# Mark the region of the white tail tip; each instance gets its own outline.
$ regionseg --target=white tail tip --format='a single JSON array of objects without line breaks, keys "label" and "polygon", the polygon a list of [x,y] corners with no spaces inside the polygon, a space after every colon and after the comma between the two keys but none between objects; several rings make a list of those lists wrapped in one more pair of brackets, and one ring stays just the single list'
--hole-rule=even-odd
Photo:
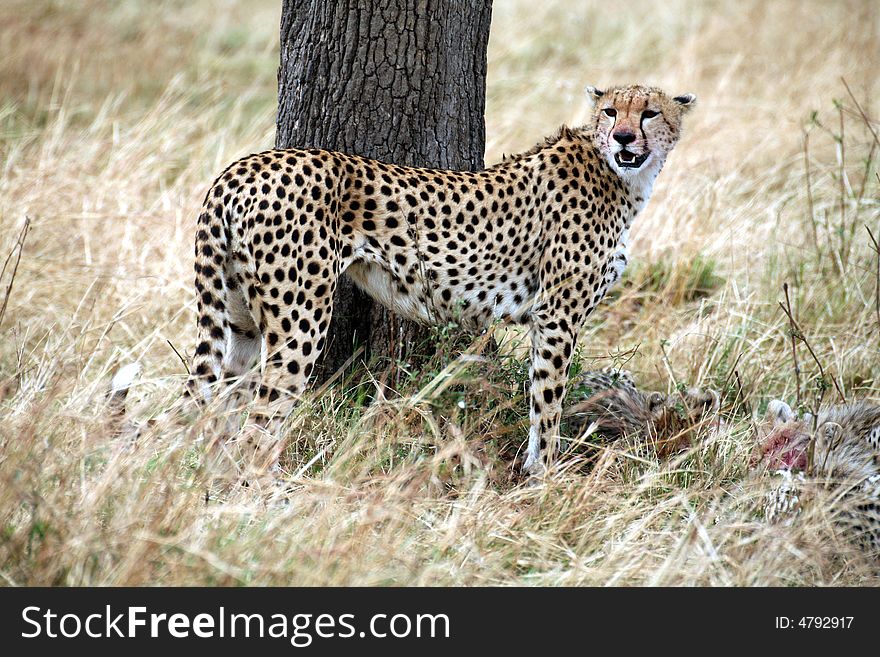
[{"label": "white tail tip", "polygon": [[129,388],[139,376],[142,368],[138,362],[132,362],[121,367],[114,376],[110,384],[111,394],[126,392]]}]

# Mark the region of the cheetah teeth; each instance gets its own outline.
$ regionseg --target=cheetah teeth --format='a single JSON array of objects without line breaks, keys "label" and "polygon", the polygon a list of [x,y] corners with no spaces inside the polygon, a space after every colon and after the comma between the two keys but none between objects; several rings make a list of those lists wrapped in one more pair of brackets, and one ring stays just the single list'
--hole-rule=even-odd
[{"label": "cheetah teeth", "polygon": [[638,168],[645,162],[648,156],[648,153],[646,153],[639,155],[626,150],[621,150],[615,155],[615,159],[618,165],[619,166],[625,168]]}]

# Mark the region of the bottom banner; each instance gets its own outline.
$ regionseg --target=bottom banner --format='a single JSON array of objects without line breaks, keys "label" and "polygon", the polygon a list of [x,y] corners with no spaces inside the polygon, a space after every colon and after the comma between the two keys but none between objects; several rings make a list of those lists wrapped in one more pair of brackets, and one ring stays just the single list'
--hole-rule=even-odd
[{"label": "bottom banner", "polygon": [[303,651],[319,654],[338,654],[340,650],[376,648],[388,654],[420,652],[433,654],[464,647],[521,652],[549,648],[595,650],[616,646],[626,650],[662,647],[688,653],[715,648],[795,646],[801,643],[815,649],[826,643],[836,649],[872,638],[880,594],[877,589],[543,589],[518,588],[424,589],[305,589],[301,588],[223,589],[7,589],[0,590],[0,639],[7,655],[52,644],[80,644],[92,654],[115,654],[127,644],[190,652],[194,644],[244,647],[248,644],[273,654]]}]

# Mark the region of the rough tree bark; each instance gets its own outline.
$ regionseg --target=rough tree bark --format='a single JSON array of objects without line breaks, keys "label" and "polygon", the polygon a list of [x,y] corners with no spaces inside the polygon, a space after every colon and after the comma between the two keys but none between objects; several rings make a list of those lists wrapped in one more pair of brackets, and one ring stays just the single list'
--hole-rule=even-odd
[{"label": "rough tree bark", "polygon": [[[491,0],[283,0],[276,147],[313,147],[343,151],[403,165],[475,170],[483,167],[486,52],[491,14]],[[396,360],[405,358],[415,344],[424,343],[424,329],[397,317],[365,295],[345,277],[337,289],[326,351],[318,378],[324,378],[345,364],[358,344],[363,344],[370,356]]]}]

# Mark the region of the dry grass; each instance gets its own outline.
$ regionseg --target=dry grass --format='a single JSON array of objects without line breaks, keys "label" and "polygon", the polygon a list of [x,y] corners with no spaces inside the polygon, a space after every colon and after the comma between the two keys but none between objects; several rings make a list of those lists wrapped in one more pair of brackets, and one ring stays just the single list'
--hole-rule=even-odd
[{"label": "dry grass", "polygon": [[[632,2],[612,10],[603,2],[497,0],[490,49],[487,161],[530,146],[561,123],[584,118],[583,85],[639,80],[699,96],[699,103],[634,235],[634,266],[625,284],[594,316],[582,340],[581,368],[626,360],[640,382],[663,390],[679,383],[713,385],[725,391],[726,428],[687,455],[661,463],[634,445],[603,446],[567,460],[543,488],[524,487],[508,465],[524,440],[523,363],[510,356],[490,364],[460,366],[456,331],[441,331],[442,354],[386,404],[368,404],[368,386],[334,386],[302,407],[290,425],[289,476],[270,489],[208,490],[198,418],[161,413],[176,409],[184,369],[168,343],[190,350],[194,337],[190,239],[200,198],[220,167],[237,156],[272,145],[279,2],[17,2],[0,7],[0,261],[13,254],[0,279],[0,304],[12,285],[0,330],[0,575],[6,584],[485,584],[846,585],[878,583],[876,565],[833,530],[840,504],[816,503],[791,526],[767,526],[756,511],[765,482],[746,473],[754,419],[771,397],[796,397],[787,319],[777,304],[788,281],[794,314],[827,373],[824,383],[802,344],[798,346],[803,403],[834,399],[832,376],[848,398],[880,398],[880,311],[876,306],[876,261],[864,225],[880,233],[879,123],[862,120],[842,78],[869,117],[877,117],[880,13],[875,2]],[[147,375],[131,394],[133,418],[161,417],[135,441],[116,435],[104,412],[104,390],[119,363],[141,361]],[[32,221],[14,280],[15,246],[26,216]]]}]

